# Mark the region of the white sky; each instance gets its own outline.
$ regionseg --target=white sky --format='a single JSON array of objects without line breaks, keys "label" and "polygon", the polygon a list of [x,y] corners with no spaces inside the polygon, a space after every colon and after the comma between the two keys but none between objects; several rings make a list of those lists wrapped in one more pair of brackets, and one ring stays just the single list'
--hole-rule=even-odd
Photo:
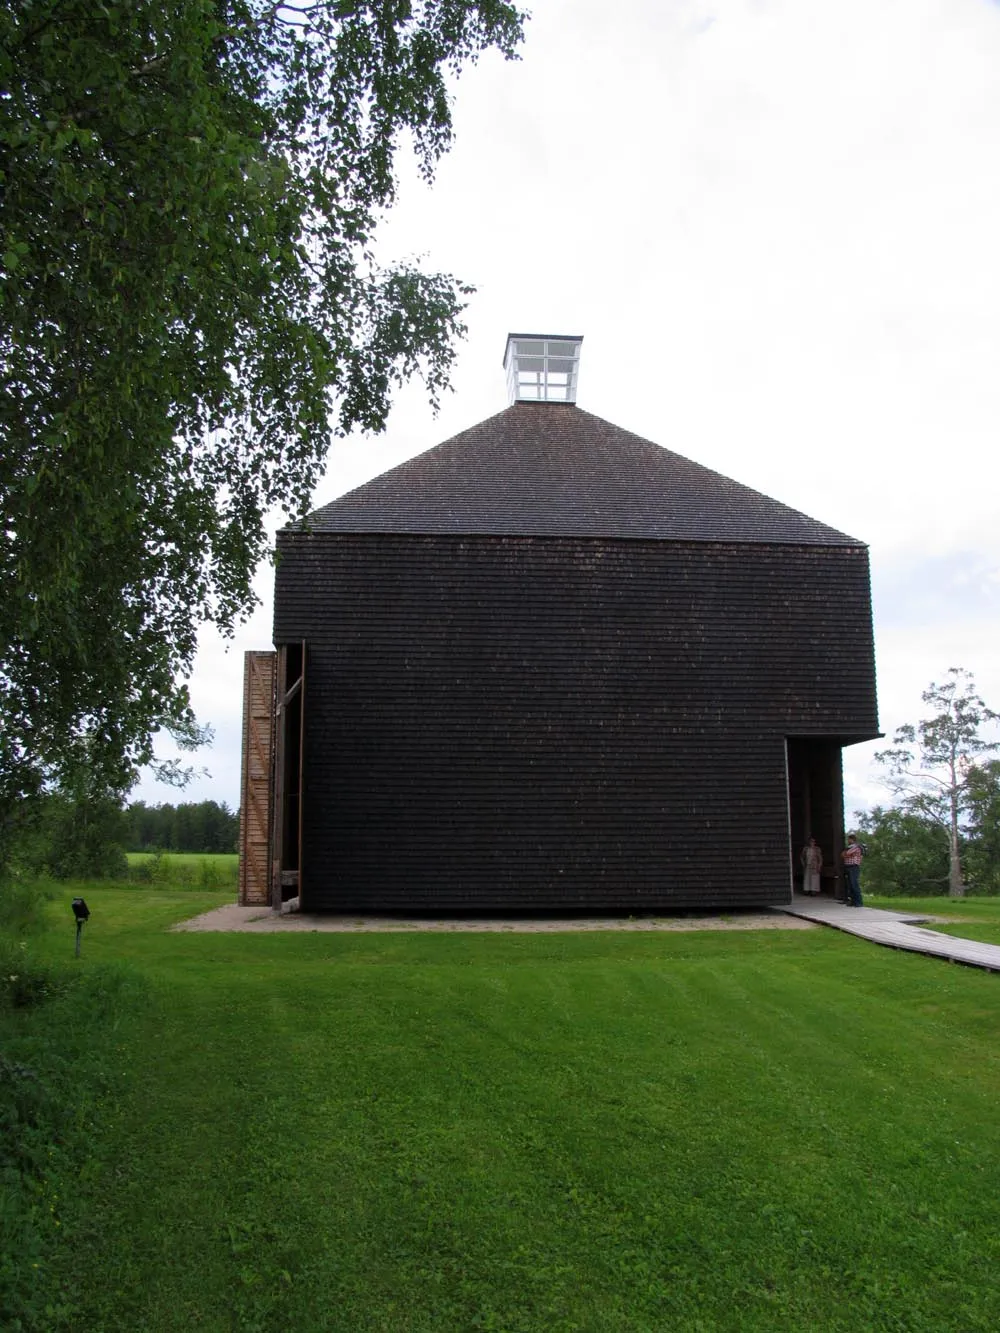
[{"label": "white sky", "polygon": [[[383,258],[414,258],[476,284],[451,395],[435,420],[418,385],[401,393],[384,436],[337,443],[316,506],[507,406],[501,358],[509,330],[583,334],[579,406],[745,483],[867,542],[871,550],[881,725],[886,733],[921,716],[920,691],[954,664],[971,669],[987,702],[1000,709],[997,614],[1000,597],[997,435],[1000,423],[1000,7],[991,0],[616,0],[537,0],[519,63],[486,57],[457,83],[455,145],[429,189],[405,166],[398,204],[385,220]],[[206,631],[190,687],[196,712],[216,730],[215,746],[194,758],[211,772],[180,793],[145,779],[131,797],[151,801],[217,799],[238,806],[242,650],[270,647],[271,572],[256,581],[264,604],[228,648]],[[886,800],[870,759],[878,742],[845,751],[846,810]]]}]

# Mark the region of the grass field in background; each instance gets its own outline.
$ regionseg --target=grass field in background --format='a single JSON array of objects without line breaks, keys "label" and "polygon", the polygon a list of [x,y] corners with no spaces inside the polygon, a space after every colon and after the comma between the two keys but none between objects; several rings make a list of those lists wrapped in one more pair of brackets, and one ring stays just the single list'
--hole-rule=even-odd
[{"label": "grass field in background", "polygon": [[[166,925],[228,899],[222,892],[72,885],[46,906],[44,925],[12,942],[29,966],[53,977],[45,1002],[0,1012],[2,1050],[73,1095],[61,1138],[42,1161],[30,1228],[19,1228],[17,1297],[38,1329],[268,1331],[589,1333],[718,1330],[993,1330],[1000,1321],[1000,1049],[1000,977],[874,946],[830,931],[393,935],[168,933]],[[93,914],[76,964],[68,897],[83,887]]]},{"label": "grass field in background", "polygon": [[239,857],[236,853],[224,854],[165,852],[131,852],[127,854],[130,877],[135,882],[170,884],[181,887],[208,888],[237,887]]}]

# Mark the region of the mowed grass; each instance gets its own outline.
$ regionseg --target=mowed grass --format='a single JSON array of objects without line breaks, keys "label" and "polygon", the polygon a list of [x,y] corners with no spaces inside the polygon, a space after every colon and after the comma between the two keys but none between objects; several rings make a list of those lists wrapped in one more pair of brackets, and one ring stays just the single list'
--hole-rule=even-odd
[{"label": "mowed grass", "polygon": [[[993,1330],[1000,1322],[1000,1052],[1000,977],[872,946],[828,930],[657,934],[235,935],[166,933],[168,922],[211,905],[211,895],[91,886],[78,988],[0,1019],[7,1047],[21,1059],[56,1041],[78,1071],[87,1140],[82,1162],[58,1161],[44,1188],[53,1219],[37,1277],[50,1328],[98,1330],[591,1330]],[[51,904],[49,929],[29,946],[41,962],[72,953],[68,900]],[[77,993],[104,997],[78,1013]]]},{"label": "mowed grass", "polygon": [[1000,898],[972,896],[958,899],[947,897],[921,898],[866,898],[867,905],[946,918],[942,921],[925,921],[926,928],[954,936],[967,938],[986,943],[1000,944]]}]

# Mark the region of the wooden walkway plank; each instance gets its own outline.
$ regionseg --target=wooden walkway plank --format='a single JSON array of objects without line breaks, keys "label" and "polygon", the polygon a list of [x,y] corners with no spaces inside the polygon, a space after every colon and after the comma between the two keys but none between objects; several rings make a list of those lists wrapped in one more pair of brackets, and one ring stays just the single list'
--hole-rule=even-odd
[{"label": "wooden walkway plank", "polygon": [[882,909],[854,908],[830,899],[813,900],[796,894],[790,904],[771,909],[831,927],[884,946],[923,954],[1000,973],[1000,946],[947,935],[924,928],[922,924],[931,914],[905,913]]}]

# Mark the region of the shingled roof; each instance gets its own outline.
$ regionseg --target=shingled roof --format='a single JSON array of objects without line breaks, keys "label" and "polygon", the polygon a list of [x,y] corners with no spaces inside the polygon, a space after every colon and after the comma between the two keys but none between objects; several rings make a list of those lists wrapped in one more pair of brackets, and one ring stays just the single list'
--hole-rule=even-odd
[{"label": "shingled roof", "polygon": [[571,405],[517,403],[315,511],[305,522],[313,532],[547,536],[857,546],[863,543],[699,464]]}]

